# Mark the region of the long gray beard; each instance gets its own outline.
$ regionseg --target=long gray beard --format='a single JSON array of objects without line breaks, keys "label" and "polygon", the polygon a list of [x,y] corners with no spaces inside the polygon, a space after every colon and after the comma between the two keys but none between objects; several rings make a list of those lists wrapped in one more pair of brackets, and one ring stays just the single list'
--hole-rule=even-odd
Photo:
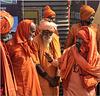
[{"label": "long gray beard", "polygon": [[48,38],[47,39],[44,35],[43,38],[44,47],[48,48],[50,43],[52,40],[52,36],[51,36]]}]

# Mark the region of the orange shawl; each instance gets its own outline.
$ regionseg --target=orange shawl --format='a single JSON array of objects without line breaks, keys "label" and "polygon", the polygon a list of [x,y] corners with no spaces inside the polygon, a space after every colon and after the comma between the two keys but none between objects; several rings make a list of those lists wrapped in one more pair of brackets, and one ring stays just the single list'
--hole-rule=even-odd
[{"label": "orange shawl", "polygon": [[[67,81],[67,85],[65,86],[64,82],[63,84],[65,88],[66,88],[68,84],[68,80],[70,77],[72,66],[75,64],[76,61],[78,65],[79,63],[80,68],[88,73],[98,78],[99,78],[100,75],[99,70],[100,70],[99,63],[99,55],[97,51],[96,42],[94,35],[94,32],[91,31],[93,30],[87,27],[85,28],[88,28],[88,30],[90,41],[90,45],[87,57],[87,61],[83,56],[80,55],[76,46],[77,45],[72,45],[74,46],[70,47],[64,51],[63,56],[62,54],[61,58],[57,59],[59,60],[61,64],[60,63],[61,73],[61,78],[65,80],[63,81]],[[74,59],[73,57],[74,55]]]},{"label": "orange shawl", "polygon": [[[11,71],[8,63],[8,60],[6,56],[5,51],[7,52],[8,55],[8,53],[4,42],[4,40],[2,43],[0,39],[0,43],[1,55],[1,64],[3,65],[0,65],[1,66],[3,67],[1,67],[3,70],[2,74],[3,73],[4,80],[4,84],[5,88],[4,86],[5,90],[5,94],[6,96],[11,95],[16,96],[16,94],[15,87],[17,89],[14,77],[14,73],[13,75],[13,79],[12,76],[13,70],[11,60],[10,62],[10,58],[9,57],[9,62],[12,70]],[[5,49],[4,47],[5,45]],[[14,83],[13,81],[14,79]],[[4,45],[4,46],[3,47],[3,45]]]}]

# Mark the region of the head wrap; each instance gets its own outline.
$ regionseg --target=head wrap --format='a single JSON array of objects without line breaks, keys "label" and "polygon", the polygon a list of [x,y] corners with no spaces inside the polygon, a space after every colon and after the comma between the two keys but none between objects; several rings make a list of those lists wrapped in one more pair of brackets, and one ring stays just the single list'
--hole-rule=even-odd
[{"label": "head wrap", "polygon": [[[84,53],[88,52],[89,50],[90,44],[89,31],[88,27],[86,25],[85,27],[81,27],[81,29],[77,32],[76,36],[80,37],[84,40],[80,48],[81,52]],[[84,45],[85,45],[85,46],[84,47]]]},{"label": "head wrap", "polygon": [[0,28],[0,34],[2,34],[6,33],[12,28],[13,24],[14,20],[13,22],[13,17],[7,12],[4,11],[0,11],[0,25],[1,23]]},{"label": "head wrap", "polygon": [[82,5],[81,9],[80,7],[80,17],[82,21],[88,19],[91,15],[95,13],[95,10],[89,6],[85,5]]},{"label": "head wrap", "polygon": [[39,25],[39,29],[42,33],[42,30],[48,30],[54,32],[56,29],[57,31],[57,25],[55,23],[51,22],[49,22],[43,19],[44,20],[41,20]]},{"label": "head wrap", "polygon": [[80,49],[82,52],[83,53],[87,53],[86,59],[90,62],[94,61],[91,59],[95,57],[93,56],[97,54],[94,53],[97,53],[97,48],[96,39],[94,34],[95,34],[92,29],[87,26],[82,26],[84,27],[80,27],[82,28],[77,32],[76,36],[78,36],[82,38],[84,39],[82,40],[84,40],[82,45],[81,45]]},{"label": "head wrap", "polygon": [[26,20],[23,20],[18,24],[17,29],[12,39],[12,41],[13,39],[15,43],[23,44],[23,45],[25,49],[26,50],[27,50],[29,56],[30,56],[30,52],[29,49],[30,51],[29,47],[30,47],[35,55],[36,51],[36,50],[34,46],[31,41],[28,40],[30,31],[31,23],[34,21],[32,20],[24,19]]},{"label": "head wrap", "polygon": [[48,5],[44,8],[43,18],[46,18],[53,15],[56,15],[56,13],[52,10],[51,9]]}]

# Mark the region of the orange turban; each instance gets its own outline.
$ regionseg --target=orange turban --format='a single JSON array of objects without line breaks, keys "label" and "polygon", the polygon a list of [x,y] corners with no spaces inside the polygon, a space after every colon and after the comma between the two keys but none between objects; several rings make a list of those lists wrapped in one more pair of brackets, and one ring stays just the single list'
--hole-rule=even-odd
[{"label": "orange turban", "polygon": [[53,15],[56,15],[56,13],[52,10],[51,9],[48,5],[44,8],[43,18],[46,18]]},{"label": "orange turban", "polygon": [[4,11],[0,11],[0,25],[1,23],[0,28],[0,34],[2,34],[6,33],[12,28],[13,24],[14,20],[13,22],[13,17],[7,12]]},{"label": "orange turban", "polygon": [[80,7],[80,17],[82,21],[88,19],[91,15],[95,13],[95,10],[89,6],[85,5],[82,5],[81,9]]},{"label": "orange turban", "polygon": [[55,32],[56,29],[57,31],[57,25],[55,23],[51,22],[49,22],[43,19],[44,20],[41,20],[39,25],[39,29],[42,33],[42,30],[48,30],[54,32]]}]

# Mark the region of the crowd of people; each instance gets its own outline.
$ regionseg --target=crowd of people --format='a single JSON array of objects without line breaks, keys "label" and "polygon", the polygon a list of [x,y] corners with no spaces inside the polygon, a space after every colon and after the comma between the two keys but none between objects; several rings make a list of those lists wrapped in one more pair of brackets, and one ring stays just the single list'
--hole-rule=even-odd
[{"label": "crowd of people", "polygon": [[9,13],[4,11],[0,11],[0,42],[1,58],[1,62],[0,66],[1,70],[0,91],[0,95],[11,96],[21,95],[26,96],[59,96],[60,81],[61,82],[62,82],[63,91],[63,95],[66,96],[96,96],[97,94],[98,87],[97,86],[100,81],[100,70],[99,63],[100,65],[99,56],[99,30],[98,25],[97,25],[92,22],[94,19],[95,14],[95,10],[91,7],[86,5],[82,5],[80,9],[80,22],[71,26],[65,43],[64,48],[62,55],[61,54],[61,43],[59,40],[59,33],[57,29],[57,24],[55,23],[56,13],[47,5],[44,9],[43,17],[40,21],[39,25],[36,25],[33,21],[33,20],[26,19],[21,21],[18,25],[16,30],[11,40],[9,40],[6,44],[3,39],[9,38],[8,37],[11,32],[12,27],[14,22],[13,18]]}]

